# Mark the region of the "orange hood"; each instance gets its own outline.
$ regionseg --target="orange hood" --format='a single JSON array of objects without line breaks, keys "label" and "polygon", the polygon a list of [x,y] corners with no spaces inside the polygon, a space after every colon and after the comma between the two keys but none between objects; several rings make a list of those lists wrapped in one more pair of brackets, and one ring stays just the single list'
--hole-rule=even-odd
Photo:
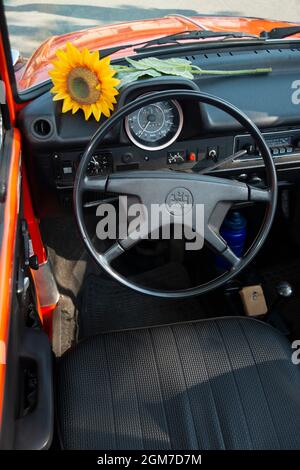
[{"label": "orange hood", "polygon": [[[17,72],[18,84],[20,91],[42,82],[48,79],[48,70],[52,67],[51,63],[55,58],[55,53],[56,49],[64,47],[67,41],[71,42],[80,48],[86,47],[90,50],[99,50],[114,46],[138,43],[170,34],[173,34],[189,30],[208,29],[215,31],[238,31],[258,35],[263,31],[269,31],[276,27],[284,27],[298,24],[294,23],[282,22],[253,18],[204,16],[185,18],[174,16],[165,17],[157,19],[153,19],[103,26],[57,36],[50,37],[36,50],[23,68]],[[123,57],[135,54],[133,48],[128,48],[114,54],[113,58]],[[300,37],[300,35],[295,35],[295,37]]]}]

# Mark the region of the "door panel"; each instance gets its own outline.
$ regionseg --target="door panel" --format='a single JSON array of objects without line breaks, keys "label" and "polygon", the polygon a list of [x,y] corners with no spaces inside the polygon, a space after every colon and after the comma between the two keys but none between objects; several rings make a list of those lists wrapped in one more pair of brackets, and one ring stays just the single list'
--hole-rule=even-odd
[{"label": "door panel", "polygon": [[2,130],[3,140],[0,150],[0,449],[40,449],[47,448],[51,445],[53,429],[53,414],[52,357],[50,342],[41,325],[37,310],[37,297],[29,266],[29,236],[23,213],[23,198],[21,180],[21,136],[19,130],[14,127],[17,107],[15,100],[14,85],[10,79],[11,56],[2,5],[0,0],[0,75],[5,85],[6,101],[0,100],[2,120],[5,126]]},{"label": "door panel", "polygon": [[39,449],[48,448],[52,442],[53,422],[52,354],[49,340],[41,326],[36,308],[34,285],[29,267],[29,236],[26,222],[23,218],[23,211],[21,187],[21,169],[20,164],[21,154],[20,135],[17,129],[4,130],[4,139],[0,154],[2,173],[0,177],[2,193],[0,204],[0,398],[1,414],[0,449]]}]

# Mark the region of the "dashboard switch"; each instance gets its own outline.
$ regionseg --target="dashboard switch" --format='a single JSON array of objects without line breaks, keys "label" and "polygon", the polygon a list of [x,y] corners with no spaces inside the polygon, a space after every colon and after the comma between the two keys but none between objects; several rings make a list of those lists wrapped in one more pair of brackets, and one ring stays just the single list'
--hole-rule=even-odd
[{"label": "dashboard switch", "polygon": [[127,163],[127,164],[132,162],[133,160],[133,154],[128,152],[126,153],[122,156],[122,161],[123,163]]},{"label": "dashboard switch", "polygon": [[186,160],[186,152],[184,151],[175,151],[171,152],[168,152],[167,157],[167,163],[170,164],[177,164],[184,163]]},{"label": "dashboard switch", "polygon": [[192,162],[195,161],[196,161],[197,157],[196,158],[196,153],[194,152],[190,152],[188,156],[188,161]]},{"label": "dashboard switch", "polygon": [[63,176],[64,178],[68,178],[72,176],[73,174],[73,166],[71,161],[64,161],[62,164],[62,170]]},{"label": "dashboard switch", "polygon": [[251,143],[248,144],[244,147],[247,151],[248,155],[256,155],[257,151],[256,153],[256,148],[255,144]]}]

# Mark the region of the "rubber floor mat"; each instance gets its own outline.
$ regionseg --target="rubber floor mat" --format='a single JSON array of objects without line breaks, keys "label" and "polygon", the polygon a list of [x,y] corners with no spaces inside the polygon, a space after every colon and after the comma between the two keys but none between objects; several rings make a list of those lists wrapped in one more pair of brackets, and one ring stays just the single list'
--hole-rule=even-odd
[{"label": "rubber floor mat", "polygon": [[291,332],[292,337],[299,339],[300,337],[300,259],[294,259],[260,270],[263,280],[263,284],[269,307],[272,309],[278,299],[278,295],[276,289],[276,287],[280,282],[285,281],[290,283],[294,292],[291,297],[282,300],[280,304],[280,314],[285,321]]},{"label": "rubber floor mat", "polygon": [[[100,275],[91,274],[85,279],[79,300],[79,313],[78,317],[79,339],[105,332],[153,326],[177,322],[183,322],[195,320],[207,317],[202,308],[199,299],[177,300],[161,299],[140,294]],[[181,289],[190,287],[189,277],[184,267],[176,263],[171,263],[150,271],[133,279],[144,285],[164,289]]]}]

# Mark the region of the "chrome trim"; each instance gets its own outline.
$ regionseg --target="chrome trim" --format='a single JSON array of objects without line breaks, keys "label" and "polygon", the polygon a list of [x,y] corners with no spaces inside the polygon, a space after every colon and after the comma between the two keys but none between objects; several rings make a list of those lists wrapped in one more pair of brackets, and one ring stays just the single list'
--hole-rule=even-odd
[{"label": "chrome trim", "polygon": [[280,168],[276,171],[280,172],[287,171],[296,170],[300,170],[300,166],[296,167],[288,168]]},{"label": "chrome trim", "polygon": [[[214,173],[219,172],[223,172],[233,170],[240,170],[260,168],[264,167],[263,158],[259,158],[257,159],[250,159],[244,160],[245,164],[243,166],[243,160],[237,160],[233,162],[227,164],[222,168],[213,171]],[[284,156],[280,157],[272,157],[276,167],[279,166],[291,164],[296,163],[294,164],[300,163],[300,153],[296,154],[290,154],[289,157]],[[296,169],[295,167],[287,168],[286,170]],[[249,162],[253,162],[253,165],[249,165]],[[279,171],[284,171],[285,169],[281,169]]]},{"label": "chrome trim", "polygon": [[49,260],[39,265],[38,270],[31,270],[31,272],[37,292],[39,303],[41,307],[46,307],[58,304],[59,298],[59,293]]},{"label": "chrome trim", "polygon": [[176,132],[172,138],[164,144],[159,146],[154,147],[150,147],[146,145],[142,144],[136,140],[131,131],[129,123],[129,117],[131,116],[126,116],[125,121],[125,129],[128,137],[130,141],[138,147],[145,150],[150,151],[156,151],[161,150],[169,146],[177,139],[181,132],[183,127],[183,112],[181,106],[178,102],[177,100],[167,100],[172,103],[173,103],[177,110],[179,114],[179,121],[178,128]]},{"label": "chrome trim", "polygon": [[20,59],[20,51],[16,49],[12,48],[11,51],[11,57],[13,66],[14,68],[16,64],[17,64]]}]

